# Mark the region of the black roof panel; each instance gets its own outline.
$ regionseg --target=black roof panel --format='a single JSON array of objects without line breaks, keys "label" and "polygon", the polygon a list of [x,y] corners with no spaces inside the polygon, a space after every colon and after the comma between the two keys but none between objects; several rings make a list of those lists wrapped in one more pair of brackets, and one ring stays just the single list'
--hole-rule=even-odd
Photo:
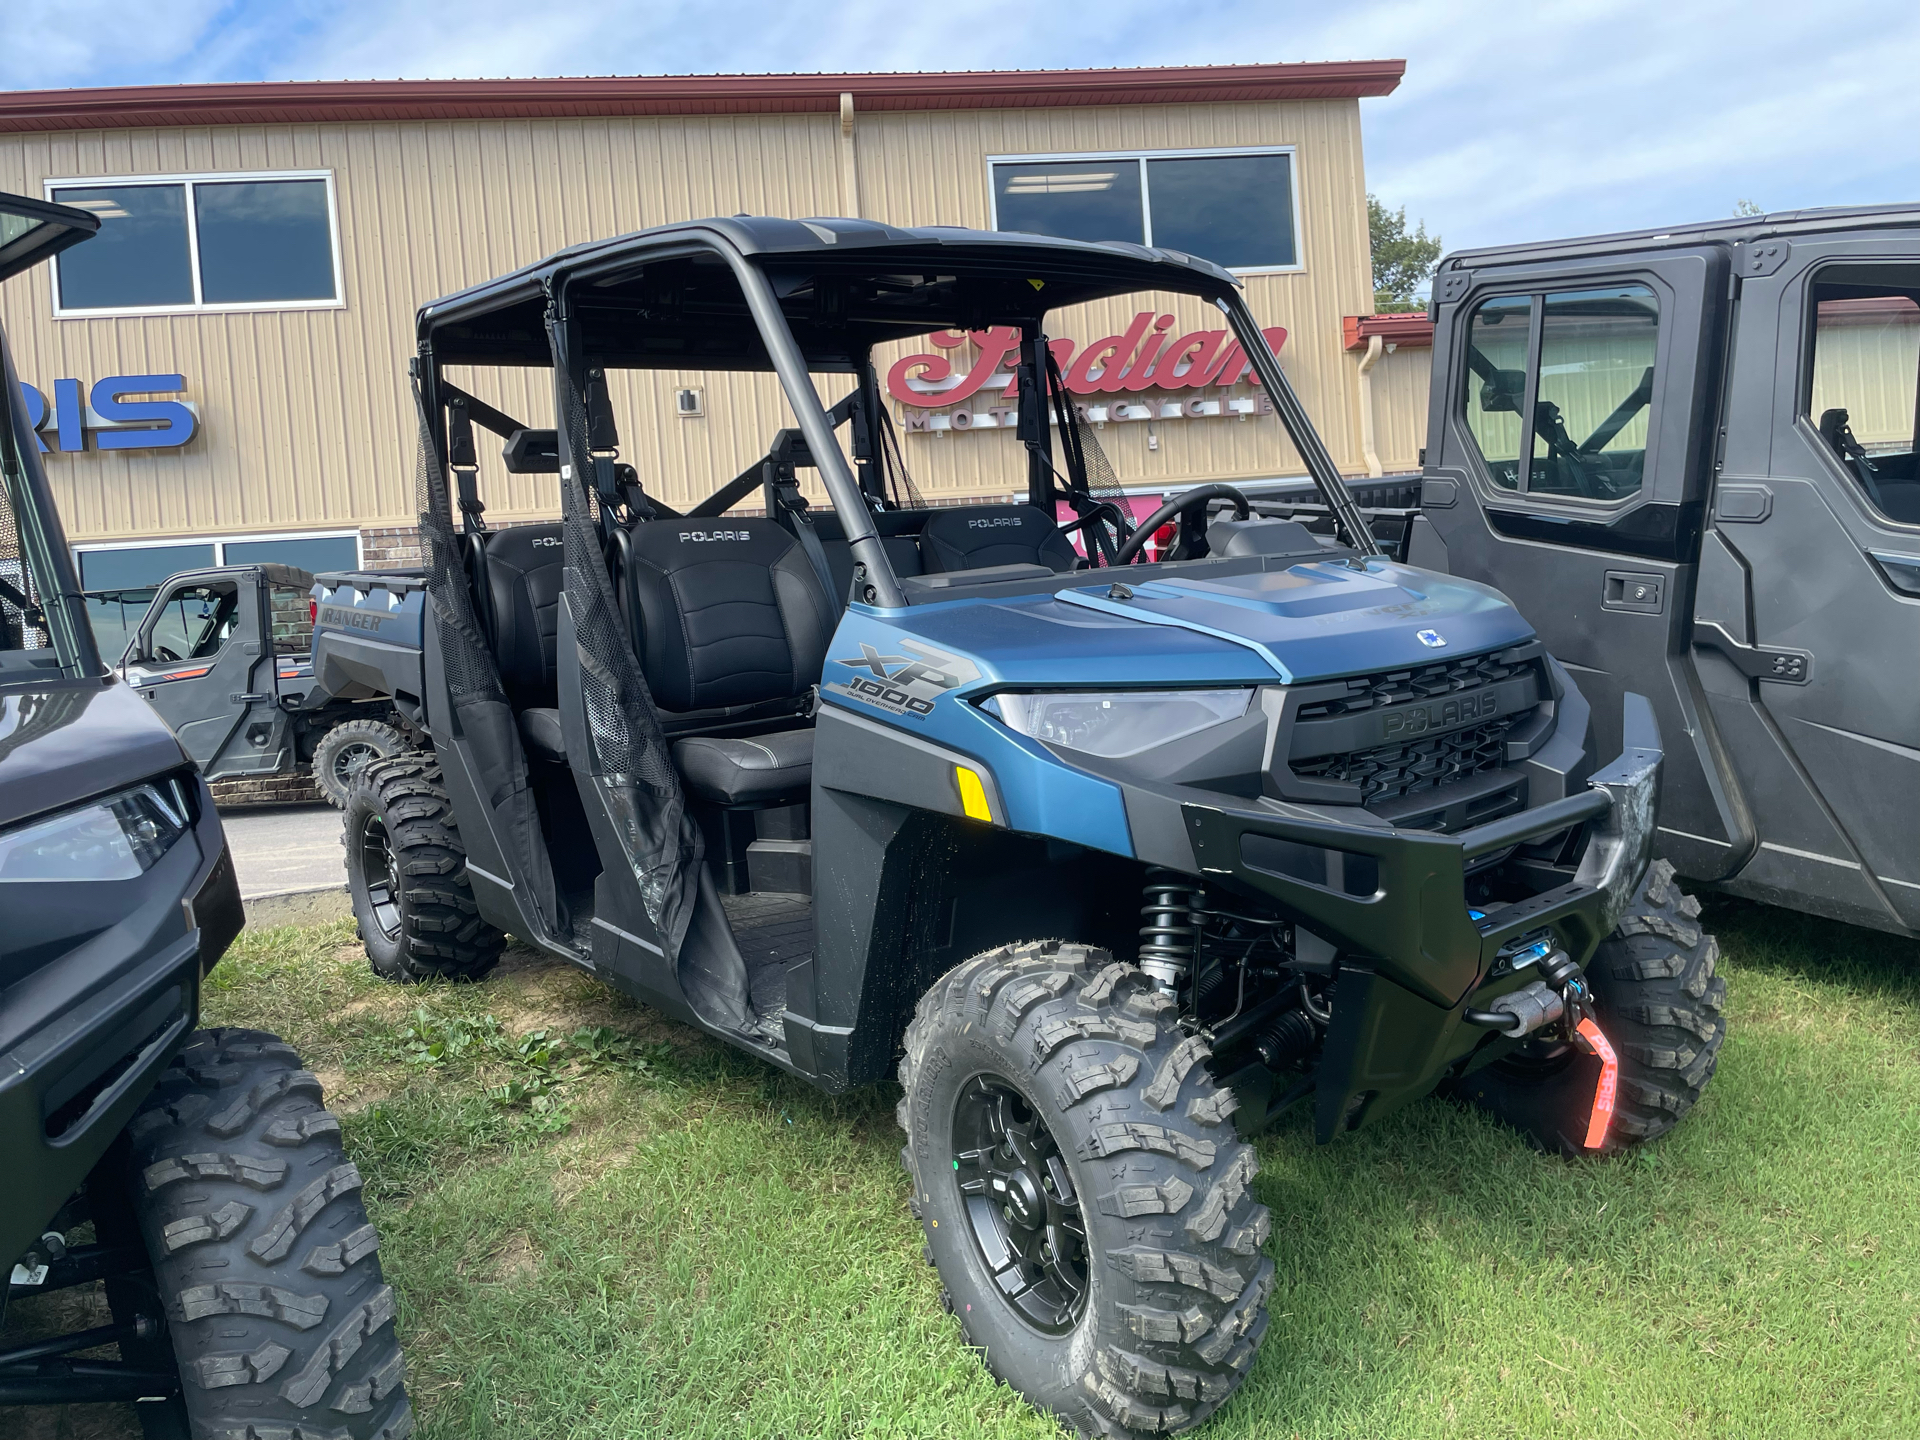
[{"label": "black roof panel", "polygon": [[1700,244],[1734,245],[1772,237],[1858,229],[1920,228],[1920,205],[1906,203],[1856,207],[1819,207],[1632,231],[1455,251],[1442,258],[1438,271],[1475,269],[1481,267],[1608,255],[1625,251],[1669,248]]},{"label": "black roof panel", "polygon": [[803,352],[815,370],[849,369],[872,345],[946,329],[1015,323],[1063,306],[1146,289],[1219,296],[1239,284],[1229,271],[1180,252],[1117,242],[1086,243],[1030,234],[947,227],[902,228],[854,219],[788,219],[742,216],[685,222],[568,248],[533,265],[434,301],[418,312],[418,331],[442,363],[545,365],[551,362],[544,322],[548,295],[564,282],[574,296],[590,360],[615,368],[771,369],[723,252],[730,248],[768,272]]}]

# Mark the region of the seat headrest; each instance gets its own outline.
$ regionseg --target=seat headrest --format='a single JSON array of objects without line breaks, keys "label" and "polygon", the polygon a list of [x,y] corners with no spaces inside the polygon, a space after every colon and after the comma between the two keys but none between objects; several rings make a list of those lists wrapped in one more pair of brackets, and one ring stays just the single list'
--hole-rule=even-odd
[{"label": "seat headrest", "polygon": [[700,519],[672,519],[639,523],[630,532],[633,557],[668,573],[687,566],[729,561],[770,567],[798,544],[776,520],[764,517],[720,517]]},{"label": "seat headrest", "polygon": [[661,707],[676,712],[795,698],[819,681],[837,612],[822,589],[818,574],[797,541],[772,518],[725,518],[646,521],[632,527],[626,582],[636,641],[646,679]]},{"label": "seat headrest", "polygon": [[489,531],[472,539],[481,583],[483,615],[503,683],[517,705],[550,703],[555,683],[555,648],[559,596],[563,586],[564,543],[559,522]]},{"label": "seat headrest", "polygon": [[1070,542],[1060,534],[1056,520],[1037,506],[1021,505],[967,507],[938,510],[929,515],[920,535],[930,570],[952,571],[1022,563],[1041,563],[1056,571],[1072,570],[1079,557]]}]

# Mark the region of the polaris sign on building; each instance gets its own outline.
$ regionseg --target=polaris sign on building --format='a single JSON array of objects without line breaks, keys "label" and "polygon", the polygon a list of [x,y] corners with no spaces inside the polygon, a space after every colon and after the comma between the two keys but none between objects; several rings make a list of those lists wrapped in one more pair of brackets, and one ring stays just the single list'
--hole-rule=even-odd
[{"label": "polaris sign on building", "polygon": [[[167,574],[200,566],[273,560],[311,570],[418,562],[408,377],[415,305],[588,239],[706,215],[854,216],[900,226],[957,225],[1162,247],[1212,259],[1236,273],[1265,335],[1347,473],[1412,469],[1424,424],[1425,350],[1364,356],[1342,325],[1372,311],[1360,101],[1393,92],[1405,66],[1381,61],[1096,71],[233,84],[0,93],[0,188],[89,210],[102,221],[94,240],[0,286],[0,309],[85,589],[131,597]],[[1060,308],[1049,319],[1056,362],[1124,488],[1147,496],[1176,481],[1249,481],[1305,471],[1278,436],[1278,419],[1218,311],[1184,294]],[[1007,332],[990,327],[892,346],[875,355],[895,433],[918,491],[935,504],[1006,495],[1024,485]],[[617,375],[611,395],[628,463],[649,495],[683,510],[755,461],[772,430],[793,423],[770,375],[706,373],[691,355],[684,370]],[[560,497],[553,475],[506,469],[495,441],[479,445],[478,494],[493,527],[554,517]],[[528,424],[545,411],[550,378],[527,371],[476,380],[478,400]],[[1384,380],[1393,400],[1370,430],[1369,393]],[[847,376],[820,377],[829,400],[846,393]],[[803,464],[795,478],[820,504],[815,472]]]}]

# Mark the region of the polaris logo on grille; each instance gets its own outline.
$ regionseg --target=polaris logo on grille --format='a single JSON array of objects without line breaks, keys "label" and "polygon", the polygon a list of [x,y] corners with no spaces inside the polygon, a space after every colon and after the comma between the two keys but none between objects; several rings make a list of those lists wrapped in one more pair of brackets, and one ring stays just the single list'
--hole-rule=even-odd
[{"label": "polaris logo on grille", "polygon": [[1429,648],[1444,648],[1448,642],[1438,631],[1426,629],[1416,632],[1416,638],[1425,646]]},{"label": "polaris logo on grille", "polygon": [[974,518],[968,521],[968,528],[975,529],[988,529],[1006,527],[1021,527],[1023,522],[1019,517]]},{"label": "polaris logo on grille", "polygon": [[751,537],[750,532],[734,530],[716,530],[712,531],[696,530],[692,531],[679,532],[679,541],[699,543],[733,541],[748,541]]},{"label": "polaris logo on grille", "polygon": [[1501,711],[1500,698],[1496,690],[1490,689],[1441,702],[1387,711],[1385,718],[1385,738],[1389,741],[1447,729],[1476,720],[1495,716]]}]

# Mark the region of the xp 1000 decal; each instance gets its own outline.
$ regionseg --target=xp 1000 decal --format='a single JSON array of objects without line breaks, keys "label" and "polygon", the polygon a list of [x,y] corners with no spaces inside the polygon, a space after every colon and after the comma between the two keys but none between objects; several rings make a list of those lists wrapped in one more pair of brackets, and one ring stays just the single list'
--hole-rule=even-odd
[{"label": "xp 1000 decal", "polygon": [[828,683],[823,690],[893,714],[925,715],[932,712],[933,703],[942,693],[979,678],[980,671],[973,662],[918,641],[896,641],[898,653],[887,653],[866,642],[859,643],[859,654],[834,660],[855,673],[850,681]]}]

